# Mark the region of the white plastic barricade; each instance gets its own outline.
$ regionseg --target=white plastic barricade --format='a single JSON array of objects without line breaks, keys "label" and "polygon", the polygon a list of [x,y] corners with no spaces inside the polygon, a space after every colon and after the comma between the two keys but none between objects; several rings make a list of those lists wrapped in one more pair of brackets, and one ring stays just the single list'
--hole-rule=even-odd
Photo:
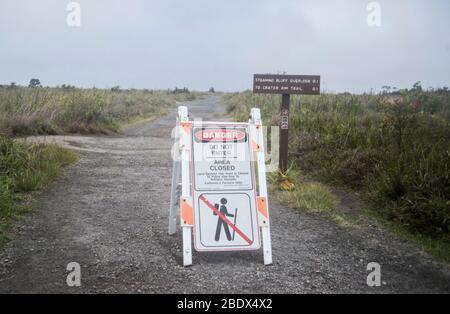
[{"label": "white plastic barricade", "polygon": [[183,265],[187,266],[192,264],[192,239],[196,250],[202,252],[219,251],[258,250],[262,243],[265,265],[272,265],[272,259],[269,212],[267,195],[266,174],[262,123],[259,109],[252,108],[249,123],[189,121],[187,107],[179,106],[178,111],[177,124],[175,130],[174,161],[173,165],[171,197],[169,215],[169,234],[175,234],[178,212],[183,236]]}]

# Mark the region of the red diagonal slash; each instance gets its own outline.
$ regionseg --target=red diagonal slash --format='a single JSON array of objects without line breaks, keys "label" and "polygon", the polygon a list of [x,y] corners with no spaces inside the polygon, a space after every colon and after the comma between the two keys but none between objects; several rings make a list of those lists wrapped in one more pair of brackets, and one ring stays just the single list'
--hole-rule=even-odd
[{"label": "red diagonal slash", "polygon": [[222,213],[217,209],[215,208],[213,204],[212,204],[202,195],[201,194],[200,199],[212,210],[225,222],[240,236],[250,245],[254,242],[249,238],[239,229]]}]

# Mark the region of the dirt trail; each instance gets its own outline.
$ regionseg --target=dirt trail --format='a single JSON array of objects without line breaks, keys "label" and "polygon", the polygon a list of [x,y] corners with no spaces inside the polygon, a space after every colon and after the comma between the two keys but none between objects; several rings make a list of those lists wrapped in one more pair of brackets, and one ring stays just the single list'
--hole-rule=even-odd
[{"label": "dirt trail", "polygon": [[[194,253],[192,267],[182,268],[181,235],[167,236],[167,225],[171,171],[170,149],[172,144],[170,133],[175,121],[175,109],[168,116],[150,123],[142,123],[129,127],[121,134],[114,136],[80,136],[48,137],[47,141],[54,141],[79,150],[82,157],[79,162],[69,168],[44,192],[37,195],[34,204],[35,210],[18,223],[11,240],[0,254],[0,293],[24,292],[47,293],[64,292],[69,293],[146,292],[168,293],[172,292],[205,293],[292,293],[371,292],[376,293],[399,292],[450,292],[450,268],[377,227],[366,229],[345,229],[333,223],[314,216],[306,215],[272,202],[271,209],[274,265],[269,267],[262,266],[262,252],[218,253]],[[224,118],[224,111],[217,97],[186,103],[193,118],[213,119]],[[370,288],[366,283],[366,264],[377,261],[381,266],[383,286]],[[67,264],[73,261],[82,265],[82,287],[66,286]]]}]

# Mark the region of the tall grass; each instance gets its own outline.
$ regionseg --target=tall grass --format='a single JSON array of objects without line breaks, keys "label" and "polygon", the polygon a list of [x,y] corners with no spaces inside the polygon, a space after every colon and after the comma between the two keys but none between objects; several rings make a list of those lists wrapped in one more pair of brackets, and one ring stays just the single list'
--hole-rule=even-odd
[{"label": "tall grass", "polygon": [[29,208],[21,204],[21,199],[24,192],[39,190],[48,185],[58,174],[63,167],[77,160],[77,155],[71,151],[54,145],[34,144],[29,144],[13,139],[14,136],[27,135],[77,133],[107,133],[117,131],[122,123],[142,118],[149,118],[158,117],[166,113],[175,102],[195,99],[199,93],[190,92],[187,88],[163,91],[139,90],[121,90],[118,86],[110,90],[88,89],[81,89],[64,85],[60,88],[30,88],[12,85],[8,86],[0,86],[0,243],[5,239],[5,231],[13,219]]},{"label": "tall grass", "polygon": [[5,240],[5,231],[12,220],[28,209],[28,207],[21,204],[21,197],[22,193],[42,189],[54,179],[59,173],[61,168],[77,160],[77,155],[71,151],[54,145],[34,144],[29,144],[15,140],[0,135],[0,243]]},{"label": "tall grass", "polygon": [[[414,234],[419,234],[438,239],[450,239],[450,93],[446,90],[424,92],[416,89],[403,91],[399,94],[359,95],[341,94],[337,95],[327,94],[316,96],[296,96],[292,98],[290,128],[290,158],[296,166],[307,172],[323,179],[364,191],[372,209],[387,219],[400,225]],[[236,119],[245,120],[251,107],[260,107],[267,124],[278,125],[280,96],[262,95],[255,95],[249,92],[225,95],[224,100],[230,113],[234,115]]]},{"label": "tall grass", "polygon": [[50,134],[73,133],[107,133],[117,131],[121,123],[140,118],[157,117],[162,115],[178,100],[194,99],[196,94],[185,90],[175,92],[170,91],[132,90],[123,90],[117,89],[111,90],[67,88],[50,88],[2,87],[0,91],[0,133],[8,135]]}]

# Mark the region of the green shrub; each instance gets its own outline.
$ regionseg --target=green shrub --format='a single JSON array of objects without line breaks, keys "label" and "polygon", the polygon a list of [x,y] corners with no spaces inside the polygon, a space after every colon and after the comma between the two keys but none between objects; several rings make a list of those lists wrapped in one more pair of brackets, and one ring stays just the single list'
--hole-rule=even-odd
[{"label": "green shrub", "polygon": [[416,147],[417,151],[404,153],[401,158],[386,165],[380,165],[375,173],[366,181],[369,188],[369,198],[374,208],[389,219],[398,222],[414,233],[421,233],[436,238],[450,236],[450,151],[446,151],[437,143],[426,150],[422,147]]},{"label": "green shrub", "polygon": [[294,191],[283,191],[277,192],[280,201],[300,210],[312,213],[326,213],[331,212],[335,209],[336,201],[328,188],[321,184],[316,182],[300,182]]},{"label": "green shrub", "polygon": [[21,205],[21,193],[41,189],[51,182],[58,174],[61,168],[73,162],[77,159],[77,155],[71,151],[54,145],[36,144],[29,144],[15,140],[0,135],[0,242],[4,240],[4,232],[11,220],[19,215],[29,207]]},{"label": "green shrub", "polygon": [[186,100],[196,98],[194,93],[181,91],[175,94],[162,91],[130,90],[117,90],[81,89],[65,86],[61,88],[35,88],[17,87],[13,89],[9,88],[0,88],[0,111],[2,115],[0,119],[0,134],[13,135],[59,134],[68,133],[108,133],[117,131],[120,123],[127,122],[139,118],[158,117],[165,113],[178,100],[184,97]]},{"label": "green shrub", "polygon": [[[365,191],[372,208],[389,220],[394,221],[414,233],[436,238],[446,238],[450,236],[450,91],[443,89],[425,92],[416,86],[412,89],[393,94],[369,95],[333,94],[323,94],[319,96],[291,96],[291,114],[289,140],[290,159],[302,170],[327,180]],[[279,125],[279,108],[281,97],[276,95],[254,95],[248,90],[247,92],[225,95],[224,100],[228,111],[236,119],[245,121],[251,108],[256,106],[261,109],[265,125]]]}]

